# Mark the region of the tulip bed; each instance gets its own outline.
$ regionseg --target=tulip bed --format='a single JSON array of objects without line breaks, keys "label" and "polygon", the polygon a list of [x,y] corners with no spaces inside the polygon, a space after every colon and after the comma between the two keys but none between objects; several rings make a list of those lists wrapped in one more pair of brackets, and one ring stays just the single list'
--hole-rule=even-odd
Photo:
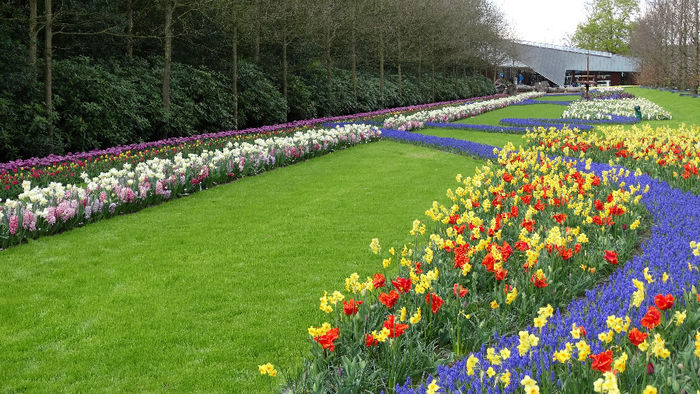
[{"label": "tulip bed", "polygon": [[180,152],[169,158],[156,157],[138,162],[134,165],[128,162],[92,176],[83,171],[81,184],[65,184],[53,182],[46,187],[32,186],[30,181],[23,181],[23,192],[14,199],[7,199],[0,208],[0,249],[20,243],[26,239],[59,232],[91,222],[122,213],[131,212],[179,196],[184,195],[245,176],[262,172],[272,168],[286,165],[335,150],[354,145],[379,140],[380,132],[376,127],[356,124],[330,129],[311,130],[284,137],[276,137],[240,143],[229,142],[220,149],[202,150],[200,154],[184,154]]},{"label": "tulip bed", "polygon": [[590,158],[597,162],[623,165],[627,168],[664,180],[674,187],[700,194],[700,174],[697,170],[700,166],[700,125],[682,126],[676,128],[646,126],[627,128],[616,126],[603,127],[594,132],[538,128],[530,129],[525,138],[533,148],[548,154]]},{"label": "tulip bed", "polygon": [[[641,200],[651,213],[654,221],[651,238],[643,245],[641,254],[634,256],[624,269],[615,271],[606,282],[587,291],[585,296],[560,309],[545,307],[538,310],[531,309],[532,325],[513,335],[495,336],[492,341],[459,362],[439,368],[436,375],[417,388],[412,387],[410,379],[395,389],[400,393],[421,393],[442,390],[456,392],[512,392],[523,390],[528,393],[547,392],[593,392],[609,393],[632,392],[695,392],[700,386],[697,371],[700,366],[700,296],[696,287],[700,278],[700,251],[695,240],[700,239],[700,228],[696,224],[700,217],[700,196],[685,193],[647,176],[626,175],[622,181],[644,185],[650,189]],[[591,169],[598,173],[611,170],[609,165],[593,164]]]},{"label": "tulip bed", "polygon": [[[630,258],[641,234],[649,227],[646,210],[639,203],[643,193],[639,185],[619,186],[620,173],[611,170],[598,175],[576,169],[573,163],[547,158],[535,152],[517,152],[510,147],[499,151],[495,165],[482,167],[472,178],[457,177],[457,188],[447,191],[447,206],[435,202],[426,212],[428,222],[415,221],[410,232],[415,238],[414,243],[382,249],[377,239],[369,246],[380,258],[384,269],[365,280],[354,273],[345,280],[345,291],[325,292],[321,299],[320,309],[328,314],[326,323],[308,328],[314,345],[311,356],[292,387],[296,390],[341,387],[375,390],[392,388],[410,377],[417,378],[454,355],[474,350],[493,339],[493,333],[514,334],[532,319],[531,311],[550,305],[563,307],[612,272],[617,264]],[[494,359],[506,358],[504,353],[490,355]]]}]

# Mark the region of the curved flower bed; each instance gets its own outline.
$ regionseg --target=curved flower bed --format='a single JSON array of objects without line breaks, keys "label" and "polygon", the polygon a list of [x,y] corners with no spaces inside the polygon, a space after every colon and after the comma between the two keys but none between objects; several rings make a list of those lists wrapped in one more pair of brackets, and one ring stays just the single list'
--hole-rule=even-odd
[{"label": "curved flower bed", "polygon": [[522,122],[520,126],[500,126],[471,124],[449,123],[442,123],[426,122],[424,126],[429,127],[462,129],[469,129],[490,132],[501,133],[524,134],[529,130],[526,126],[534,126],[558,129],[569,127],[581,130],[592,130],[593,126],[582,124],[575,124],[577,123],[568,124],[555,122],[549,123],[534,119],[529,122]]},{"label": "curved flower bed", "polygon": [[[458,174],[456,190],[447,190],[447,205],[436,202],[426,211],[428,225],[416,220],[410,232],[416,240],[401,247],[383,249],[376,239],[369,246],[382,262],[384,270],[364,279],[353,273],[345,282],[345,292],[324,293],[320,306],[329,321],[308,329],[312,346],[312,357],[305,362],[305,370],[294,383],[293,389],[335,390],[346,389],[377,391],[381,388],[392,388],[408,376],[420,377],[451,350],[457,353],[472,350],[491,339],[493,331],[515,333],[531,320],[530,311],[551,304],[562,307],[613,271],[631,255],[640,233],[646,226],[646,210],[638,204],[643,192],[636,184],[620,185],[617,170],[596,175],[575,168],[573,163],[547,158],[535,152],[518,152],[508,148],[501,150],[494,165],[481,167],[473,177],[463,179]],[[494,360],[508,358],[505,352],[495,353],[488,354]]]},{"label": "curved flower bed", "polygon": [[624,92],[624,88],[619,86],[598,86],[590,89],[590,92],[603,93],[622,93]]},{"label": "curved flower bed", "polygon": [[447,122],[474,116],[489,111],[505,107],[512,104],[531,98],[541,96],[543,93],[532,92],[512,96],[456,106],[449,106],[429,111],[422,111],[409,115],[398,115],[390,117],[384,120],[384,127],[390,129],[395,129],[404,131],[416,129],[424,127],[425,122]]},{"label": "curved flower bed", "polygon": [[176,137],[155,141],[114,147],[86,152],[70,153],[64,156],[52,155],[44,157],[0,163],[0,199],[15,198],[22,190],[21,184],[26,180],[47,185],[51,182],[76,183],[80,181],[79,175],[84,171],[93,176],[114,167],[129,163],[134,164],[157,157],[162,158],[173,158],[178,152],[186,155],[190,153],[199,154],[204,150],[220,149],[230,142],[238,142],[255,138],[293,134],[301,129],[320,124],[353,119],[374,117],[397,113],[418,111],[443,106],[504,97],[503,93],[494,95],[386,109],[364,113],[296,121],[287,123],[240,130],[235,130],[204,134],[187,137]]},{"label": "curved flower bed", "polygon": [[[453,365],[440,367],[437,374],[415,390],[409,381],[395,387],[397,393],[422,393],[440,390],[455,392],[513,392],[524,388],[526,392],[643,392],[648,393],[693,392],[700,388],[700,381],[696,372],[700,366],[700,335],[697,330],[700,320],[700,298],[695,287],[700,279],[700,254],[696,241],[700,239],[700,196],[685,193],[649,176],[623,176],[622,181],[647,185],[651,190],[641,199],[653,216],[652,235],[642,247],[642,253],[632,258],[623,270],[615,271],[606,283],[587,291],[585,297],[569,304],[566,309],[541,310],[532,326],[515,335],[495,336],[490,347],[485,346]],[[611,168],[607,164],[593,164],[592,169],[599,174]],[[535,316],[535,309],[530,309],[531,316]]]},{"label": "curved flower bed", "polygon": [[576,132],[567,129],[555,130],[540,128],[530,130],[525,137],[529,144],[538,150],[554,155],[577,156],[581,154],[597,162],[612,162],[624,165],[631,170],[649,174],[656,178],[663,179],[675,187],[691,191],[696,194],[700,194],[700,126],[682,126],[676,129],[665,127],[653,128],[649,126],[635,127],[628,129],[621,127],[605,127],[598,132]]},{"label": "curved flower bed", "polygon": [[564,118],[504,118],[500,120],[501,123],[516,126],[541,126],[544,124],[550,124],[554,123],[571,125],[573,127],[577,127],[582,130],[584,130],[578,126],[583,125],[623,124],[633,124],[640,121],[635,117],[620,116],[611,114],[609,118],[603,119],[586,119]]},{"label": "curved flower bed", "polygon": [[646,99],[640,98],[628,99],[623,99],[576,101],[571,103],[568,109],[563,112],[562,118],[571,118],[591,120],[598,119],[612,119],[612,115],[631,117],[635,117],[635,107],[640,106],[643,120],[660,120],[671,119],[671,114],[660,106]]},{"label": "curved flower bed", "polygon": [[58,232],[121,213],[134,211],[178,196],[187,194],[244,176],[258,173],[356,144],[378,140],[382,133],[376,127],[356,124],[336,128],[298,132],[290,136],[256,140],[251,143],[229,143],[221,149],[204,150],[199,154],[177,154],[170,158],[162,159],[158,157],[133,165],[129,163],[91,177],[86,173],[81,174],[83,184],[68,184],[52,183],[45,187],[32,187],[31,181],[24,181],[22,186],[24,191],[15,199],[5,201],[0,207],[0,247],[4,248],[20,243],[25,239]]},{"label": "curved flower bed", "polygon": [[567,106],[572,102],[570,101],[560,101],[550,100],[552,101],[544,100],[535,100],[529,99],[512,105],[521,105],[542,104],[547,104],[562,105]]}]

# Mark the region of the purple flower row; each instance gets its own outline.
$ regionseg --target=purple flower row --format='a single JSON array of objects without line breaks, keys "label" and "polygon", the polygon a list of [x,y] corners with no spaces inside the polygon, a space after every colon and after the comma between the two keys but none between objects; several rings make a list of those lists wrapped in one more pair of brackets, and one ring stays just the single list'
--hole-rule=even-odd
[{"label": "purple flower row", "polygon": [[570,101],[555,101],[539,100],[527,99],[529,100],[521,101],[523,102],[512,104],[515,105],[522,105],[541,104],[551,104],[568,106],[570,103]]},{"label": "purple flower row", "polygon": [[523,134],[527,131],[525,127],[516,127],[510,126],[469,124],[455,123],[448,123],[426,122],[424,126],[429,127],[444,128],[467,129],[476,130],[488,132],[507,133],[518,133]]},{"label": "purple flower row", "polygon": [[494,95],[456,100],[385,109],[369,112],[355,114],[312,119],[295,121],[282,124],[269,125],[241,130],[231,130],[214,133],[208,133],[187,137],[175,137],[156,141],[125,145],[121,145],[105,149],[92,150],[87,152],[69,153],[63,156],[51,155],[40,158],[32,158],[21,160],[17,160],[0,164],[0,172],[17,170],[23,167],[40,167],[49,166],[61,162],[73,162],[82,161],[91,157],[106,155],[118,155],[126,151],[136,151],[165,146],[179,145],[194,141],[230,137],[234,136],[267,133],[290,128],[307,127],[323,123],[347,120],[356,118],[377,116],[397,112],[410,112],[438,106],[450,105],[473,101],[483,100],[504,97],[503,93]]},{"label": "purple flower row", "polygon": [[[596,339],[598,334],[607,331],[606,320],[609,315],[624,316],[628,314],[636,327],[649,306],[653,304],[653,294],[672,294],[677,299],[700,280],[700,274],[696,271],[690,271],[684,265],[693,259],[689,241],[700,239],[700,197],[671,188],[667,183],[644,176],[630,176],[624,179],[628,184],[650,185],[650,191],[641,199],[650,212],[654,222],[651,237],[642,244],[642,253],[636,256],[621,269],[616,270],[605,284],[586,292],[585,296],[572,302],[566,309],[567,313],[557,310],[547,326],[540,332],[531,327],[527,330],[539,336],[539,344],[529,355],[521,356],[515,351],[500,367],[501,371],[510,370],[512,383],[503,391],[493,385],[490,379],[481,380],[478,373],[469,377],[466,368],[466,358],[453,365],[439,367],[436,376],[429,378],[428,383],[434,379],[439,386],[448,390],[463,392],[513,392],[520,388],[518,383],[526,374],[541,382],[543,377],[555,382],[562,378],[552,371],[554,350],[562,347],[569,337],[572,323],[585,327],[592,354],[605,350]],[[640,308],[629,310],[630,298],[635,289],[631,278],[643,279],[642,272],[647,266],[652,277],[659,278],[666,271],[673,279],[665,282],[658,280],[647,285],[646,291],[647,295]],[[512,335],[501,337],[495,333],[493,342],[497,349],[505,348],[514,349],[519,343],[519,336]],[[409,379],[403,386],[396,385],[396,393],[426,393],[426,383],[414,390]],[[610,169],[609,165],[593,163],[591,169],[599,175],[602,171]],[[486,364],[486,343],[475,356]],[[585,166],[579,162],[579,170],[584,170]]]},{"label": "purple flower row", "polygon": [[383,138],[396,140],[401,142],[432,147],[437,149],[467,154],[486,159],[495,158],[494,150],[499,148],[489,145],[463,140],[453,138],[439,137],[414,133],[405,131],[390,129],[380,129],[382,133]]}]

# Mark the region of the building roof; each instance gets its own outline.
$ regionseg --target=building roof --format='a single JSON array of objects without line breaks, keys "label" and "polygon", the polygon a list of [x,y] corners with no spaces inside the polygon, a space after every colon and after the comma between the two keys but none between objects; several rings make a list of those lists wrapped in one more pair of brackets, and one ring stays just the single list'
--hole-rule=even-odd
[{"label": "building roof", "polygon": [[[523,41],[513,41],[515,58],[512,64],[524,64],[557,85],[564,85],[566,70],[576,70],[581,71],[586,70],[587,55],[590,59],[590,72],[636,72],[638,68],[638,62],[635,58],[598,51],[589,51],[584,49]],[[507,61],[504,65],[509,66],[511,62]]]}]

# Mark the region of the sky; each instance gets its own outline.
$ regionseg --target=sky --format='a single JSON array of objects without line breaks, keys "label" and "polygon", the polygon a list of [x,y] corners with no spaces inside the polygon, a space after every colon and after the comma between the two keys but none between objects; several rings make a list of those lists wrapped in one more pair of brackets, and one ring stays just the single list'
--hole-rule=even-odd
[{"label": "sky", "polygon": [[[507,23],[511,26],[512,37],[521,40],[560,45],[568,45],[568,39],[574,32],[578,24],[586,20],[586,13],[585,0],[492,0],[503,12]],[[640,1],[642,8],[645,1]]]}]

